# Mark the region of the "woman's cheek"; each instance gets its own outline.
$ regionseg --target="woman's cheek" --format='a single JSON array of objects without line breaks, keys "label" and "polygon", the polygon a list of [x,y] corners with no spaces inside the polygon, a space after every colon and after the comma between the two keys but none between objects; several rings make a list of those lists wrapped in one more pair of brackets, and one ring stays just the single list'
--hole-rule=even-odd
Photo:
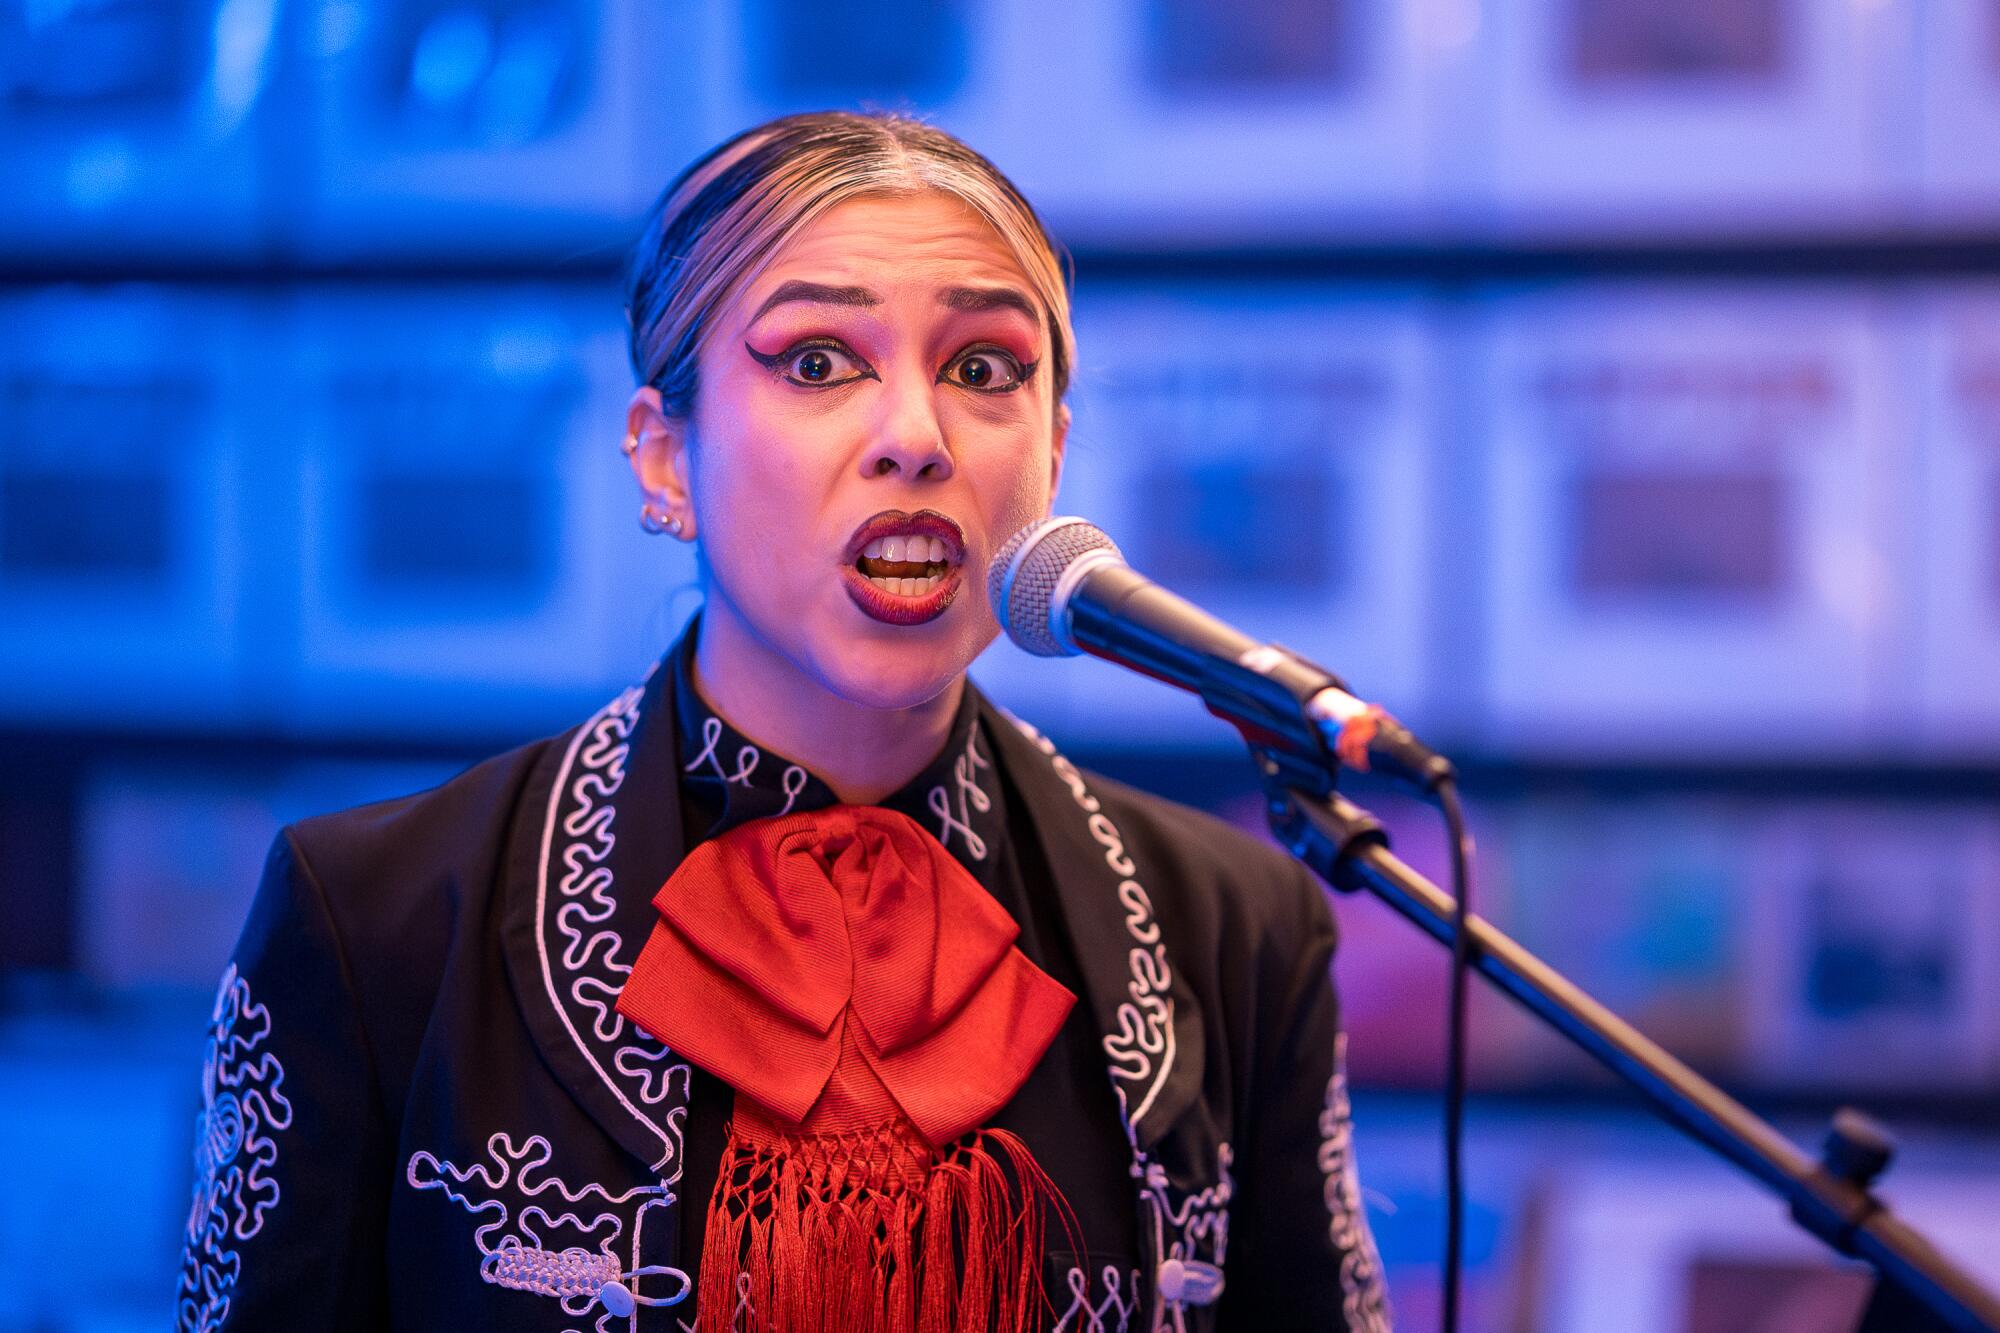
[{"label": "woman's cheek", "polygon": [[983,441],[979,454],[982,489],[990,494],[987,504],[990,511],[1000,507],[1026,509],[1046,505],[1053,444],[1049,433],[1030,422],[1022,422],[1007,430],[990,432]]}]

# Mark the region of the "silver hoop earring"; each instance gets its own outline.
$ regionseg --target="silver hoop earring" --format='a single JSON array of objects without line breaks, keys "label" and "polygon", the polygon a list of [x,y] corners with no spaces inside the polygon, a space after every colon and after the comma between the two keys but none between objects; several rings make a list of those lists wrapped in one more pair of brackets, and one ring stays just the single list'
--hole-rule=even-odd
[{"label": "silver hoop earring", "polygon": [[663,521],[654,511],[651,504],[642,505],[639,517],[639,524],[644,531],[652,535],[660,535],[671,531],[678,535],[679,522],[678,517]]}]

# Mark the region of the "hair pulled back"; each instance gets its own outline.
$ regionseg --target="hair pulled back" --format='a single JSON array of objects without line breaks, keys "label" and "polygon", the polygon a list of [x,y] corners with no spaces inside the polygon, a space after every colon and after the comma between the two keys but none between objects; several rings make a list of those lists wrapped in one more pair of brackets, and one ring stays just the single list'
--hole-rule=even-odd
[{"label": "hair pulled back", "polygon": [[690,418],[698,389],[697,356],[718,312],[766,266],[792,236],[818,216],[849,199],[941,192],[961,200],[988,222],[1012,253],[1046,312],[1056,403],[1063,401],[1075,353],[1065,264],[1026,197],[988,160],[947,132],[905,115],[827,111],[785,116],[742,132],[691,164],[663,191],[631,256],[625,285],[630,357],[638,381],[658,389],[668,417]]}]

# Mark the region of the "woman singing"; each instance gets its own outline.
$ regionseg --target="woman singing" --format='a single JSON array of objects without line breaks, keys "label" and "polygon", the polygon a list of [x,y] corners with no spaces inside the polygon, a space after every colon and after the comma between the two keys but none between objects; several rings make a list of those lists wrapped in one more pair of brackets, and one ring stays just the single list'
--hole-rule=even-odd
[{"label": "woman singing", "polygon": [[1378,1264],[1357,1198],[1330,964],[1335,932],[1318,883],[1283,855],[1213,819],[1075,768],[1030,725],[993,706],[965,674],[998,631],[983,573],[1007,536],[1049,513],[1061,474],[1074,352],[1064,272],[1032,208],[989,162],[945,133],[902,117],[826,113],[785,118],[743,133],[694,164],[666,190],[632,259],[627,313],[637,376],[624,436],[648,529],[697,546],[703,605],[653,672],[573,730],[487,761],[431,792],[294,824],[280,836],[214,1012],[179,1310],[184,1328],[569,1330],[1385,1329]]}]

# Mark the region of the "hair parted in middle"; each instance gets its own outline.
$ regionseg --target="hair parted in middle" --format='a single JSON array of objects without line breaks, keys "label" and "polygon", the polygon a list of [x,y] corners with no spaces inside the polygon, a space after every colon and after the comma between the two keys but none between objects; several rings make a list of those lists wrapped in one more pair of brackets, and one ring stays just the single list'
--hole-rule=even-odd
[{"label": "hair parted in middle", "polygon": [[1044,308],[1051,346],[1054,399],[1059,406],[1066,392],[1074,359],[1067,263],[1025,197],[990,161],[949,133],[903,114],[826,111],[785,116],[744,131],[695,161],[672,182],[657,201],[631,257],[625,286],[630,358],[639,382],[657,388],[668,417],[691,418],[698,386],[697,357],[718,311],[765,267],[794,234],[824,212],[850,199],[941,192],[961,200],[991,225],[1017,261]]}]

